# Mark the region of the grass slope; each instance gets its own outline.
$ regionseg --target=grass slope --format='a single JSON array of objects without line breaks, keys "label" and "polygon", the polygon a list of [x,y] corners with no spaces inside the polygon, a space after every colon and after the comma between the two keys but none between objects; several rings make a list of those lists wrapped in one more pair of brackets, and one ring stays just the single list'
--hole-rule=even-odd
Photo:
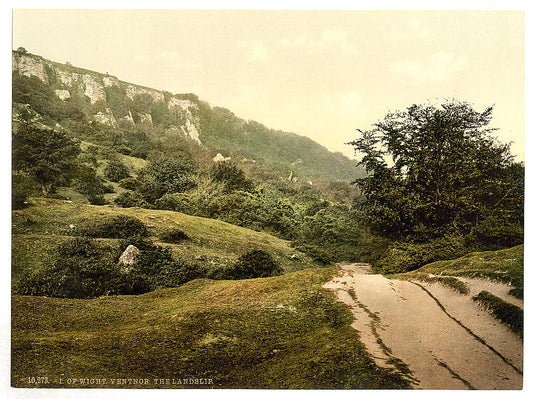
[{"label": "grass slope", "polygon": [[514,287],[509,291],[509,294],[521,299],[523,298],[524,273],[523,264],[523,259],[524,245],[519,245],[514,247],[506,249],[494,251],[474,252],[459,258],[452,260],[447,260],[432,262],[416,270],[410,272],[392,275],[393,278],[408,279],[416,279],[432,283],[437,282],[448,286],[464,294],[468,294],[468,290],[464,283],[454,278],[455,277],[485,278],[496,281],[510,284]]},{"label": "grass slope", "polygon": [[[407,388],[408,384],[397,375],[376,366],[366,353],[355,330],[350,327],[352,317],[346,307],[336,301],[333,293],[319,288],[336,273],[333,268],[323,269],[310,269],[271,278],[231,281],[195,280],[177,288],[160,290],[138,296],[104,297],[86,300],[12,296],[12,385],[19,387],[38,386],[42,387],[195,388]],[[47,383],[35,384],[30,376],[45,376]],[[153,379],[168,379],[168,384],[158,386]],[[191,385],[196,379],[205,385]]]},{"label": "grass slope", "polygon": [[459,258],[452,260],[439,261],[428,264],[415,271],[403,274],[406,275],[420,273],[428,273],[440,275],[485,278],[511,284],[514,288],[523,289],[523,256],[524,246],[520,245],[511,248],[495,251],[475,252]]},{"label": "grass slope", "polygon": [[[122,214],[136,217],[148,225],[150,236],[157,242],[162,233],[171,228],[178,228],[185,232],[190,238],[178,244],[159,244],[171,247],[174,253],[185,260],[193,260],[207,262],[213,265],[227,265],[234,262],[239,256],[249,251],[259,249],[270,253],[280,264],[286,273],[311,267],[319,267],[309,257],[291,247],[289,242],[261,232],[254,231],[216,220],[192,216],[170,211],[151,210],[138,208],[123,208],[112,206],[96,206],[61,200],[36,198],[27,209],[13,211],[12,221],[12,253],[13,277],[16,278],[22,270],[38,268],[48,261],[50,250],[70,236],[75,236],[77,231],[92,219]],[[111,246],[118,246],[118,240],[103,240]]]}]

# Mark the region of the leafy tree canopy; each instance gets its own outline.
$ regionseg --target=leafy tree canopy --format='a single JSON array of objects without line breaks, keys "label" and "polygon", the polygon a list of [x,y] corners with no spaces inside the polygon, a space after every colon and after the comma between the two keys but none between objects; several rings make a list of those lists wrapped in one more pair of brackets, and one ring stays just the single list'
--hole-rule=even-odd
[{"label": "leafy tree canopy", "polygon": [[41,186],[43,194],[46,195],[51,192],[58,183],[66,181],[70,176],[76,165],[76,158],[80,152],[79,142],[69,137],[63,132],[52,130],[41,129],[25,124],[13,135],[13,165],[14,169],[21,170],[32,176]]},{"label": "leafy tree canopy", "polygon": [[394,238],[408,236],[423,239],[440,236],[450,231],[469,233],[481,221],[490,216],[497,216],[501,221],[520,222],[523,212],[523,178],[519,177],[524,166],[513,163],[508,144],[501,144],[490,135],[495,129],[488,127],[492,114],[492,107],[477,113],[469,103],[449,102],[438,107],[432,106],[413,105],[405,111],[390,113],[370,131],[359,131],[361,136],[350,143],[363,156],[360,164],[365,166],[369,176],[356,180],[365,198],[361,204],[373,226],[380,234]]}]

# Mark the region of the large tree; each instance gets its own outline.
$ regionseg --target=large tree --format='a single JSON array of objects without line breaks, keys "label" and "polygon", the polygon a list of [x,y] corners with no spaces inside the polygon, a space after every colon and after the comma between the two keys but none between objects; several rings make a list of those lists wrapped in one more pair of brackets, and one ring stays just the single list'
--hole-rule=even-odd
[{"label": "large tree", "polygon": [[356,152],[363,155],[361,162],[369,174],[357,182],[364,196],[362,204],[371,224],[380,234],[393,238],[410,236],[422,239],[437,237],[450,232],[470,233],[480,223],[490,218],[495,218],[511,223],[520,223],[523,212],[523,165],[514,163],[507,144],[501,144],[490,135],[495,129],[488,127],[492,114],[492,107],[478,113],[468,103],[448,102],[439,107],[431,106],[413,105],[405,111],[389,113],[369,131],[359,131],[360,137],[352,142]]},{"label": "large tree", "polygon": [[67,181],[76,164],[76,158],[80,152],[79,142],[69,137],[63,132],[53,130],[41,129],[25,123],[13,135],[13,165],[14,169],[24,171],[34,178],[40,185],[43,194],[46,195],[53,191],[55,186],[61,182]]}]

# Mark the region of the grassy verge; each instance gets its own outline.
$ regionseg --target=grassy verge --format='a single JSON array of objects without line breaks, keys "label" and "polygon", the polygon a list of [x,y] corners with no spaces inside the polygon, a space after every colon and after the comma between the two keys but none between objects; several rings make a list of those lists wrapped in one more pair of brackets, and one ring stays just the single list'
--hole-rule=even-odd
[{"label": "grassy verge", "polygon": [[509,326],[510,329],[521,337],[523,336],[523,310],[518,307],[507,302],[498,297],[493,295],[486,291],[482,291],[472,299],[477,302],[491,313],[498,319]]},{"label": "grassy verge", "polygon": [[[334,275],[334,269],[310,269],[276,277],[235,281],[195,280],[177,288],[160,290],[138,296],[121,296],[82,300],[12,296],[12,385],[19,387],[35,386],[29,376],[46,376],[46,387],[197,388],[349,388],[355,389],[408,388],[408,383],[390,371],[377,367],[365,351],[355,330],[350,327],[353,318],[347,308],[335,300],[333,293],[319,288]],[[212,384],[199,385],[183,384],[188,381],[212,380]],[[169,384],[159,385],[154,382],[159,379],[169,379]],[[115,378],[125,378],[124,384],[117,385]],[[140,385],[140,379],[149,383]]]},{"label": "grassy verge", "polygon": [[429,274],[420,272],[411,272],[407,273],[388,275],[388,277],[393,278],[408,280],[413,279],[433,284],[434,283],[438,283],[448,287],[464,295],[469,294],[469,289],[467,285],[461,281],[454,277],[450,276],[430,276]]},{"label": "grassy verge", "polygon": [[439,261],[428,264],[412,272],[404,273],[401,276],[416,278],[417,275],[426,274],[440,275],[437,277],[448,276],[482,278],[487,278],[492,280],[511,284],[514,288],[509,293],[519,298],[523,297],[523,254],[524,246],[520,245],[512,248],[495,251],[475,252],[459,258],[452,260]]}]

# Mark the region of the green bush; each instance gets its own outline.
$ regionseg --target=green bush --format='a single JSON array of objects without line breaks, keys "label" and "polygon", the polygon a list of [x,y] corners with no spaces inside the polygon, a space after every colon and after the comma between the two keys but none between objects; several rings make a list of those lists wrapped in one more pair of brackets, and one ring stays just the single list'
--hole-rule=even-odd
[{"label": "green bush", "polygon": [[[103,248],[96,241],[85,237],[79,237],[66,242],[55,248],[53,255],[53,261],[39,270],[25,273],[14,283],[13,290],[16,294],[72,298],[89,298],[105,295],[118,295],[139,294],[166,287],[174,287],[196,278],[205,277],[207,273],[205,268],[196,264],[188,264],[180,259],[175,259],[168,248],[155,245],[150,241],[137,237],[122,241],[119,250],[115,252],[111,247]],[[127,271],[121,268],[116,261],[129,244],[136,246],[140,251],[135,264]]]},{"label": "green bush", "polygon": [[12,174],[12,209],[21,209],[26,207],[28,198],[32,195],[39,194],[38,187],[35,181],[25,174],[14,171]]},{"label": "green bush", "polygon": [[114,201],[118,205],[124,208],[135,207],[145,207],[150,208],[151,206],[144,201],[143,197],[139,194],[135,192],[126,192],[119,195]]},{"label": "green bush", "polygon": [[104,171],[105,177],[111,181],[118,182],[122,180],[130,177],[129,168],[121,162],[117,160],[114,160],[109,162]]},{"label": "green bush", "polygon": [[517,223],[510,223],[504,219],[492,216],[485,219],[478,224],[473,230],[471,234],[473,239],[475,240],[485,247],[492,249],[500,249],[512,247],[524,243],[524,227]]},{"label": "green bush", "polygon": [[87,197],[90,204],[93,205],[106,205],[107,203],[103,195],[90,195]]},{"label": "green bush", "polygon": [[[162,197],[155,201],[155,206],[157,209],[168,210],[190,214],[197,215],[196,212],[197,206],[192,199],[190,194],[186,193],[174,193],[172,194],[166,194],[162,196]],[[198,215],[199,216],[208,216],[206,215]]]},{"label": "green bush", "polygon": [[241,256],[234,265],[226,270],[227,274],[227,277],[234,279],[244,279],[266,277],[278,275],[282,274],[283,270],[279,264],[273,259],[271,255],[261,250],[254,250]]},{"label": "green bush", "polygon": [[80,234],[90,237],[109,238],[127,238],[137,236],[144,237],[148,235],[148,230],[146,225],[140,220],[134,217],[122,215],[117,215],[115,216],[110,216],[87,222],[86,225],[80,228]]},{"label": "green bush", "polygon": [[139,191],[148,202],[152,203],[166,194],[186,191],[195,186],[196,165],[194,161],[186,156],[175,156],[166,158],[162,157],[153,161],[140,171],[138,177],[140,184]]},{"label": "green bush", "polygon": [[24,273],[14,285],[14,292],[23,295],[32,295],[75,298],[87,298],[99,296],[106,294],[121,294],[140,293],[140,284],[132,281],[131,277],[122,275],[118,267],[110,261],[106,249],[99,248],[94,241],[86,238],[75,238],[56,247],[53,254],[53,262],[36,271]]},{"label": "green bush", "polygon": [[169,243],[177,243],[187,239],[189,239],[189,237],[186,233],[181,230],[177,228],[172,228],[165,230],[159,237],[161,241]]},{"label": "green bush", "polygon": [[170,249],[162,246],[156,245],[151,241],[140,237],[134,237],[126,240],[122,240],[120,248],[120,255],[129,245],[133,245],[139,249],[140,253],[130,273],[145,282],[147,291],[168,287],[175,287],[193,279],[207,276],[204,268],[194,264],[189,264],[180,259],[173,257]]},{"label": "green bush", "polygon": [[237,190],[246,191],[252,190],[254,186],[252,181],[247,179],[244,172],[235,165],[231,163],[223,162],[218,162],[211,167],[210,174],[213,181],[223,184],[225,192],[229,192]]},{"label": "green bush", "polygon": [[106,186],[102,180],[97,174],[95,169],[88,164],[80,164],[77,168],[75,182],[76,190],[82,194],[86,195],[90,203],[94,205],[102,205],[106,203],[104,199],[103,194],[107,192],[113,192],[112,187]]},{"label": "green bush", "polygon": [[128,177],[121,179],[119,182],[119,186],[122,188],[129,190],[134,190],[138,188],[139,184],[138,180],[134,178],[130,177]]}]

